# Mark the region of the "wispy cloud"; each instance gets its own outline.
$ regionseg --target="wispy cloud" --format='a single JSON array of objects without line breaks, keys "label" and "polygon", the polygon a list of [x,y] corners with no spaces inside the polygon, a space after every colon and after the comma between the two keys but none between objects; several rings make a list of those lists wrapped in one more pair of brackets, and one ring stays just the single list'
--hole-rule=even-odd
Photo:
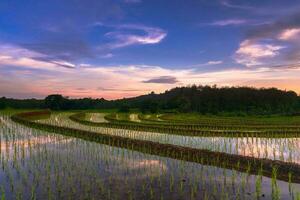
[{"label": "wispy cloud", "polygon": [[[112,26],[117,30],[110,32],[109,32],[104,35],[114,41],[111,42],[111,43],[104,45],[104,48],[108,48],[113,49],[120,48],[132,45],[136,45],[155,44],[159,43],[167,36],[167,32],[165,30],[158,28],[154,27],[150,27],[142,25],[129,24],[125,24],[125,25]],[[141,31],[144,33],[142,34],[137,34],[136,31]]]},{"label": "wispy cloud", "polygon": [[173,84],[178,83],[178,81],[176,77],[170,76],[159,76],[159,77],[148,79],[150,80],[145,80],[141,82],[146,83],[152,83],[167,84]]},{"label": "wispy cloud", "polygon": [[119,91],[124,92],[146,92],[150,89],[129,89],[131,88],[124,89],[116,88],[112,88],[106,87],[108,88],[102,87],[98,87],[97,89],[101,91],[117,92],[121,92]]},{"label": "wispy cloud", "polygon": [[242,19],[227,19],[225,20],[218,20],[207,24],[207,25],[216,26],[225,26],[240,25],[248,24],[249,22],[248,20]]},{"label": "wispy cloud", "polygon": [[235,4],[233,3],[229,0],[222,0],[221,3],[223,6],[230,8],[236,9],[249,10],[253,10],[254,8],[254,7],[247,5]]},{"label": "wispy cloud", "polygon": [[58,61],[52,60],[54,61],[49,61],[49,62],[57,65],[60,66],[67,68],[75,68],[76,66],[76,65],[69,62],[63,61]]},{"label": "wispy cloud", "polygon": [[99,57],[104,58],[111,58],[115,56],[111,53],[107,53],[107,54],[102,55]]},{"label": "wispy cloud", "polygon": [[292,40],[299,40],[300,38],[300,27],[298,28],[289,28],[284,30],[279,34],[278,39],[287,41]]},{"label": "wispy cloud", "polygon": [[21,42],[15,43],[14,45],[18,46],[33,52],[36,52],[43,56],[36,56],[36,59],[50,60],[60,60],[68,62],[72,62],[80,60],[84,58],[92,58],[96,57],[97,53],[94,48],[78,30],[78,32],[65,28],[60,33],[52,32],[44,32],[39,35],[36,39],[32,41],[28,40]]},{"label": "wispy cloud", "polygon": [[13,45],[4,44],[0,44],[0,65],[5,66],[9,66],[24,67],[37,69],[46,70],[56,70],[56,68],[74,68],[77,67],[73,64],[69,62],[61,60],[49,60],[47,56],[24,48]]},{"label": "wispy cloud", "polygon": [[222,61],[219,60],[215,61],[209,61],[205,64],[210,65],[216,65],[221,64],[224,62]]},{"label": "wispy cloud", "polygon": [[274,68],[277,69],[275,68],[284,69],[300,69],[300,61],[299,63],[295,63],[287,64],[278,65],[270,66],[270,68]]},{"label": "wispy cloud", "polygon": [[124,3],[141,3],[143,1],[141,0],[124,0]]},{"label": "wispy cloud", "polygon": [[210,60],[212,61],[207,61],[207,62],[195,65],[191,66],[194,67],[199,67],[203,66],[218,65],[223,63],[223,61],[221,60]]}]

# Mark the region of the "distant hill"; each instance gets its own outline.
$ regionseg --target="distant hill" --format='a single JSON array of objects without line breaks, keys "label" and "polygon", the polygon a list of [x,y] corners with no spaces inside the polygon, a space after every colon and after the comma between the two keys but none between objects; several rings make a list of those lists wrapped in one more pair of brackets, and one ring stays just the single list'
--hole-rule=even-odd
[{"label": "distant hill", "polygon": [[95,109],[116,108],[125,111],[132,109],[139,109],[143,112],[174,111],[185,112],[198,112],[204,114],[233,113],[256,114],[288,114],[299,113],[300,107],[300,98],[294,91],[285,91],[274,88],[231,87],[200,86],[195,86],[183,87],[177,87],[160,94],[152,93],[131,98],[126,98],[117,100],[93,99],[89,98],[77,99],[69,99],[58,94],[54,95],[50,95],[44,100],[29,99],[25,100],[19,100],[3,98],[0,98],[0,108],[8,107],[17,108],[50,108],[56,110],[79,109]]}]

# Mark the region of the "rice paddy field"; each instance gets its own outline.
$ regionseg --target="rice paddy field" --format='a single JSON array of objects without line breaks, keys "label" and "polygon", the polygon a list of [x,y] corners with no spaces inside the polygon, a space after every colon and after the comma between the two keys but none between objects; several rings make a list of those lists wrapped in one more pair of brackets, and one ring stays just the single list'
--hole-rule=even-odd
[{"label": "rice paddy field", "polygon": [[295,116],[283,117],[229,117],[203,116],[195,114],[155,114],[99,112],[86,111],[81,112],[19,111],[9,110],[1,112],[0,117],[0,199],[156,199],[281,199],[300,200],[300,117]]}]

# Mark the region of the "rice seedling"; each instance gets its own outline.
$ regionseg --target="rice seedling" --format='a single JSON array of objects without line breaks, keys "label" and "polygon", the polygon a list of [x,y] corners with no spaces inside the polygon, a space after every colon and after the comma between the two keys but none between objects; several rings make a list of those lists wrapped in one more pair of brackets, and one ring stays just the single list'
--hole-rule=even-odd
[{"label": "rice seedling", "polygon": [[[4,175],[9,178],[0,180],[0,184],[7,186],[0,193],[5,195],[4,199],[16,199],[21,197],[25,199],[93,199],[212,199],[251,199],[256,198],[255,192],[258,188],[260,195],[264,194],[266,199],[271,199],[277,197],[287,199],[296,199],[299,191],[296,160],[297,160],[297,143],[286,138],[270,138],[264,139],[252,136],[240,138],[228,137],[217,138],[211,137],[194,137],[151,132],[136,131],[125,129],[113,129],[106,127],[93,127],[77,123],[69,119],[70,113],[57,113],[48,119],[19,121],[21,125],[10,120],[9,116],[1,116],[8,124],[0,128],[1,150],[1,167],[0,178]],[[278,148],[279,153],[275,153],[276,162],[265,155],[266,148]],[[293,165],[285,156],[289,151],[292,156]],[[289,146],[287,153],[280,153],[284,146]],[[14,186],[14,191],[10,192],[10,181]],[[248,157],[247,151],[251,152],[252,158]],[[272,166],[278,166],[273,170]],[[258,149],[253,147],[259,145]],[[289,191],[290,185],[293,189]],[[54,117],[58,117],[57,122]]]}]

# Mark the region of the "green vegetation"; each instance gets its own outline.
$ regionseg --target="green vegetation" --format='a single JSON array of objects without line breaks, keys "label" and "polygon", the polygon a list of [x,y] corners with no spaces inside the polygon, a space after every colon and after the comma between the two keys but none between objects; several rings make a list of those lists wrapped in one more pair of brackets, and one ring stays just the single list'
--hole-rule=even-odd
[{"label": "green vegetation", "polygon": [[215,86],[192,86],[186,87],[175,88],[160,94],[153,93],[132,98],[127,98],[109,101],[102,98],[98,99],[85,98],[83,99],[70,99],[58,94],[50,95],[43,100],[27,99],[29,100],[19,100],[0,98],[0,105],[13,108],[48,108],[52,110],[66,110],[99,109],[115,109],[121,112],[129,112],[130,110],[137,109],[142,113],[173,112],[191,112],[204,114],[245,116],[252,115],[272,115],[276,114],[283,115],[298,115],[300,111],[300,98],[295,92],[279,90],[275,88],[260,88],[260,89],[245,87],[225,87],[219,88]]},{"label": "green vegetation", "polygon": [[59,110],[66,109],[68,106],[68,100],[61,95],[50,95],[45,98],[45,107],[48,108],[52,109],[53,110]]},{"label": "green vegetation", "polygon": [[2,100],[0,100],[0,110],[7,108],[6,107],[6,105],[4,101]]},{"label": "green vegetation", "polygon": [[125,105],[121,105],[119,109],[119,112],[124,113],[126,113],[130,111],[130,109],[129,105],[123,104]]}]

